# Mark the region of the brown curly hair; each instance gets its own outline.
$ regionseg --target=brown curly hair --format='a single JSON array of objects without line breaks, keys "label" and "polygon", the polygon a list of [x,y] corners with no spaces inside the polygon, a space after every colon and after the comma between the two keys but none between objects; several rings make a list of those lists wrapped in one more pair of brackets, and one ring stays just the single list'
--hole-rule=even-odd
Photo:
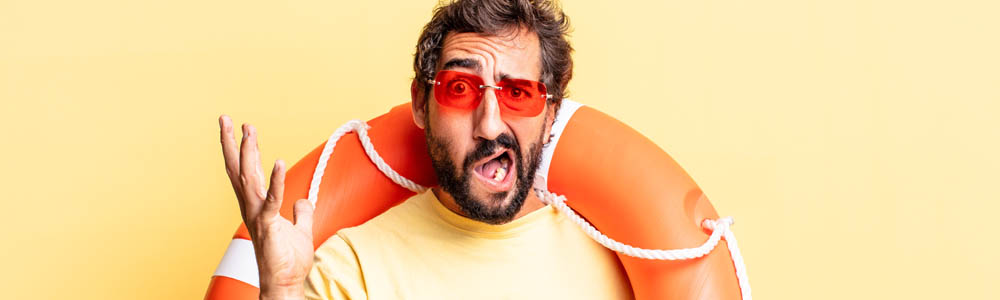
[{"label": "brown curly hair", "polygon": [[492,35],[496,35],[512,28],[523,27],[538,35],[541,53],[541,81],[553,96],[550,100],[557,111],[563,98],[567,96],[566,87],[572,76],[573,64],[571,56],[572,48],[568,40],[568,34],[570,27],[568,18],[556,3],[546,0],[456,0],[436,8],[430,22],[425,25],[417,43],[414,61],[415,80],[422,84],[423,95],[428,95],[431,88],[427,81],[433,78],[440,55],[445,36],[450,32],[462,33],[471,32]]}]

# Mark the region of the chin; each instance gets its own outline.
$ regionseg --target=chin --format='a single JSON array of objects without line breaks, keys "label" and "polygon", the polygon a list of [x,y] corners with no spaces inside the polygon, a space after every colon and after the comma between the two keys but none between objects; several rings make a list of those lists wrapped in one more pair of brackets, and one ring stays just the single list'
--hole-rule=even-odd
[{"label": "chin", "polygon": [[494,210],[500,210],[509,207],[514,201],[513,197],[515,193],[511,191],[506,191],[504,192],[482,192],[476,193],[477,195],[473,196],[474,201],[478,202],[484,207]]},{"label": "chin", "polygon": [[520,210],[524,202],[524,198],[519,190],[516,188],[510,191],[494,193],[488,193],[481,190],[477,192],[460,196],[452,193],[457,205],[461,208],[464,214],[468,217],[475,220],[494,225],[503,224],[511,221]]},{"label": "chin", "polygon": [[429,125],[425,130],[428,138],[428,150],[441,188],[453,198],[465,217],[489,224],[501,224],[509,222],[519,213],[532,187],[535,172],[541,160],[541,136],[523,152],[521,147],[512,135],[502,134],[494,140],[481,141],[461,159],[454,159],[451,153],[449,140],[432,135]]}]

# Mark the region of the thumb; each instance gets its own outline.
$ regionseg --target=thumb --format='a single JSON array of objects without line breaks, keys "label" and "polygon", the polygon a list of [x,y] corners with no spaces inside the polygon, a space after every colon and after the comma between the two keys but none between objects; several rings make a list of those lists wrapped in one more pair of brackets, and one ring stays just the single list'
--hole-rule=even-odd
[{"label": "thumb", "polygon": [[313,220],[314,207],[311,202],[307,199],[299,199],[294,205],[294,212],[295,226],[301,230],[307,233],[311,236],[312,232]]}]

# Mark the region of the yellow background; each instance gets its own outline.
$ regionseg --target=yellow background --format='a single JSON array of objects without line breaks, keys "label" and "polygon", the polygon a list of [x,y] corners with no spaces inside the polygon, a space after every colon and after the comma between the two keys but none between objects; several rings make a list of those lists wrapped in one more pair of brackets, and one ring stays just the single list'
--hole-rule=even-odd
[{"label": "yellow background", "polygon": [[[793,0],[709,1],[568,1],[563,7],[573,20],[576,72],[570,88],[573,99],[600,109],[629,123],[671,153],[704,188],[722,215],[733,215],[754,291],[758,299],[994,298],[1000,277],[997,251],[1000,168],[1000,5],[995,1],[811,1]],[[240,218],[222,166],[216,118],[222,112],[260,127],[265,163],[280,158],[295,162],[347,119],[370,118],[407,99],[414,45],[421,26],[429,20],[434,1],[49,1],[1,0],[0,5],[0,154],[3,162],[0,255],[2,299],[199,299]]]}]

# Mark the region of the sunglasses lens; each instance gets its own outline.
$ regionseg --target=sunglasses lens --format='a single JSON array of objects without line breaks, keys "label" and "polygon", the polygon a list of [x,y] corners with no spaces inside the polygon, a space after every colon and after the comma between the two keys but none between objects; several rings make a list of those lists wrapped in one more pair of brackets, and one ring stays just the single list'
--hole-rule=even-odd
[{"label": "sunglasses lens", "polygon": [[547,92],[544,84],[535,81],[519,79],[505,79],[499,83],[502,89],[497,91],[497,96],[504,114],[525,117],[533,117],[541,113],[544,107]]},{"label": "sunglasses lens", "polygon": [[[456,71],[445,70],[440,72],[435,76],[434,95],[439,104],[445,107],[462,111],[471,111],[477,108],[483,96],[483,89],[484,81],[477,75]],[[500,81],[497,89],[494,89],[503,115],[525,117],[535,117],[544,110],[547,92],[545,85],[536,81],[509,78]]]},{"label": "sunglasses lens", "polygon": [[434,88],[435,97],[440,104],[447,107],[464,110],[472,110],[476,108],[482,96],[479,86],[482,85],[482,81],[479,77],[469,74],[453,71],[441,71],[436,77],[437,84]]}]

